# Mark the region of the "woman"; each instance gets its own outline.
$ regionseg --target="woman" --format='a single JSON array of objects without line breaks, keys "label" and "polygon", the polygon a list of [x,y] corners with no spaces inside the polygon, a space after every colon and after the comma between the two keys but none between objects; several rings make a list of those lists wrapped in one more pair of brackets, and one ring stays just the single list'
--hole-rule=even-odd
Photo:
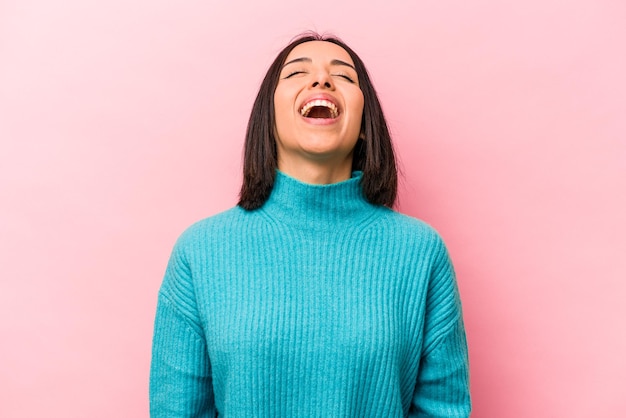
[{"label": "woman", "polygon": [[243,184],[238,206],[192,225],[176,242],[159,295],[154,337],[150,388],[152,417],[395,417],[418,416],[466,417],[470,410],[467,351],[459,298],[452,267],[440,236],[426,224],[390,210],[396,197],[397,173],[390,138],[380,104],[362,61],[347,45],[338,40],[308,33],[289,44],[276,58],[263,81],[249,120],[245,147]]}]

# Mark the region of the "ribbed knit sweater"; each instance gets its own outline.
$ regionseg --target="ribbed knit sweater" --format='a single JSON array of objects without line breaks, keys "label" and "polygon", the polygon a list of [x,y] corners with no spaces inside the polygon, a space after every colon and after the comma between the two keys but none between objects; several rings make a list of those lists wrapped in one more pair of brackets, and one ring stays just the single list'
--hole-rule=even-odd
[{"label": "ribbed knit sweater", "polygon": [[278,172],[270,198],[260,209],[249,211],[236,207],[194,224],[182,234],[175,245],[159,294],[154,333],[150,383],[150,409],[152,417],[425,417],[467,417],[470,409],[467,348],[457,286],[448,254],[438,234],[427,224],[384,207],[372,205],[363,197],[358,171],[350,180],[330,185],[309,185]]}]

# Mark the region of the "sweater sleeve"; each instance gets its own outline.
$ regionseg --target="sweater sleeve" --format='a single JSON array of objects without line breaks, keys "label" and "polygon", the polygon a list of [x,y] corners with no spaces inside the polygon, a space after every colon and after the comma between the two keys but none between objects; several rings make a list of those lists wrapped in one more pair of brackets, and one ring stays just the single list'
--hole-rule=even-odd
[{"label": "sweater sleeve", "polygon": [[199,318],[190,269],[180,245],[177,243],[171,256],[159,294],[154,329],[150,378],[150,414],[151,418],[196,417],[215,417],[215,410],[210,363],[203,331]]},{"label": "sweater sleeve", "polygon": [[427,296],[424,332],[424,343],[417,380],[410,411],[409,417],[468,417],[471,410],[471,403],[469,385],[469,374],[468,353],[460,300],[453,268],[443,242],[438,241],[439,252],[433,268]]}]

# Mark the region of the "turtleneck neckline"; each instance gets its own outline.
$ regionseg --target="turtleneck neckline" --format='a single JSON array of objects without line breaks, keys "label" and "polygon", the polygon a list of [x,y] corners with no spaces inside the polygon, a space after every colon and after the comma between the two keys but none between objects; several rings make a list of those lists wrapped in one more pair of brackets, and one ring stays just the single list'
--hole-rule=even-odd
[{"label": "turtleneck neckline", "polygon": [[358,171],[352,173],[352,178],[336,183],[320,185],[306,183],[277,170],[273,188],[270,196],[260,210],[275,221],[300,229],[316,231],[333,230],[342,227],[359,224],[372,216],[378,210],[377,206],[370,204],[363,194],[361,184],[362,172]]}]

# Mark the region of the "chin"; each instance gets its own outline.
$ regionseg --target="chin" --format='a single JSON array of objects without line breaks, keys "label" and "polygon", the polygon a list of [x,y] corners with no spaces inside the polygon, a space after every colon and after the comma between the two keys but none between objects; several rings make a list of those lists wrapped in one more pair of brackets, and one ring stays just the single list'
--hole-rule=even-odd
[{"label": "chin", "polygon": [[328,136],[309,138],[304,141],[299,141],[302,149],[312,152],[327,153],[346,153],[351,151],[355,146],[357,141],[348,141],[337,138],[328,138]]},{"label": "chin", "polygon": [[351,150],[346,148],[339,145],[326,143],[311,143],[307,144],[302,144],[301,149],[305,152],[309,154],[323,156],[344,155],[349,154]]}]

